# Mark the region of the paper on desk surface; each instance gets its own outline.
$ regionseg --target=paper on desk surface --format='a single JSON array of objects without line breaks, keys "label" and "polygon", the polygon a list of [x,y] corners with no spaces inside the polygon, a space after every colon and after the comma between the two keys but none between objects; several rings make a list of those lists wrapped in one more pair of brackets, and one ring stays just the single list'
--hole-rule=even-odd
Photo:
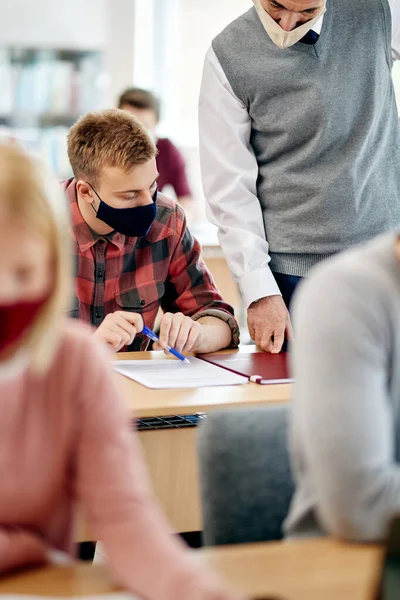
[{"label": "paper on desk surface", "polygon": [[194,357],[189,357],[190,365],[182,362],[176,359],[166,360],[143,360],[113,361],[112,364],[115,371],[149,388],[155,389],[188,388],[194,388],[214,386],[223,386],[236,385],[248,383],[248,378],[238,375],[207,362]]}]

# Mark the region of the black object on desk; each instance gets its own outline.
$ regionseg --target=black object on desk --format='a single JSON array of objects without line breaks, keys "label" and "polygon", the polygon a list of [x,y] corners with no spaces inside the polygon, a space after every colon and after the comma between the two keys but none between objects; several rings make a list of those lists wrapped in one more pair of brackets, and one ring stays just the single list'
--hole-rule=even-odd
[{"label": "black object on desk", "polygon": [[192,427],[196,427],[207,416],[203,413],[194,413],[196,414],[182,415],[176,415],[157,417],[148,417],[136,419],[135,422],[136,427],[139,431],[143,431],[163,429],[170,429]]},{"label": "black object on desk", "polygon": [[270,596],[266,597],[266,596],[261,597],[257,596],[258,597],[253,598],[253,600],[286,600],[281,597],[274,596]]}]

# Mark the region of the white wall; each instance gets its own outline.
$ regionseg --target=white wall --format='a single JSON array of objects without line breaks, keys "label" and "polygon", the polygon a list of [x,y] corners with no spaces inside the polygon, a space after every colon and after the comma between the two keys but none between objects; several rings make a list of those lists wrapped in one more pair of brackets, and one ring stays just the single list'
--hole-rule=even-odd
[{"label": "white wall", "polygon": [[212,40],[223,28],[253,5],[252,0],[179,0],[179,51],[176,67],[177,78],[176,85],[179,95],[177,102],[177,113],[182,124],[182,129],[192,137],[196,134],[193,128],[197,126],[197,108],[204,57]]},{"label": "white wall", "polygon": [[150,88],[161,97],[163,105],[160,133],[170,136],[180,144],[189,146],[197,144],[197,106],[205,54],[213,38],[229,23],[252,6],[252,0],[135,0],[137,8],[137,17],[135,27],[136,43],[135,47],[134,78],[135,85]]},{"label": "white wall", "polygon": [[[109,78],[105,104],[113,105],[121,89],[132,84],[149,85],[164,96],[167,104],[166,117],[168,131],[172,128],[182,143],[192,143],[197,138],[197,106],[204,55],[213,37],[229,23],[252,5],[252,0],[0,0],[0,46],[14,45],[23,47],[101,49],[105,50],[105,63]],[[139,17],[138,6],[155,6],[153,23],[139,20],[134,26],[135,14]],[[135,40],[135,32],[140,34],[139,45]],[[134,65],[139,78],[134,79]],[[149,58],[154,64],[150,69]],[[177,120],[180,126],[176,130]]]},{"label": "white wall", "polygon": [[105,92],[105,105],[113,106],[120,89],[133,83],[134,15],[135,0],[0,0],[0,46],[15,46],[20,47],[95,50],[103,50],[105,54],[105,67],[107,74],[104,82]]},{"label": "white wall", "polygon": [[108,76],[108,84],[106,94],[106,102],[107,106],[114,106],[118,97],[123,89],[133,84],[134,56],[134,30],[135,8],[135,0],[108,0],[106,11],[106,16],[107,26],[105,48],[105,65]]},{"label": "white wall", "polygon": [[[150,12],[149,4],[153,4],[153,14],[155,38],[153,55],[155,64],[151,76],[146,79],[146,75],[137,68],[135,72],[135,84],[148,85],[159,94],[163,102],[162,120],[159,133],[171,137],[181,148],[185,156],[193,195],[197,201],[192,215],[195,220],[205,219],[198,151],[198,100],[202,75],[204,58],[213,38],[228,24],[252,6],[252,0],[135,0],[144,3]],[[137,49],[135,63],[140,59]],[[135,26],[140,27],[138,21]]]},{"label": "white wall", "polygon": [[26,47],[46,47],[95,49],[104,47],[106,39],[106,7],[108,0],[0,0],[0,45],[20,45]]}]

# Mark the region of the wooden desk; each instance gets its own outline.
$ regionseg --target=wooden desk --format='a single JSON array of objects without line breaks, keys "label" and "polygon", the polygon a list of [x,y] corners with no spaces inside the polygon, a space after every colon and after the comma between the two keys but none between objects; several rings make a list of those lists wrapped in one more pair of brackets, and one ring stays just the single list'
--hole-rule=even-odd
[{"label": "wooden desk", "polygon": [[[168,518],[178,532],[198,531],[202,529],[201,505],[200,500],[198,464],[196,445],[197,427],[188,428],[143,431],[139,433],[156,495]],[[122,376],[118,376],[125,391],[129,406],[136,417],[146,417],[180,415],[209,412],[228,408],[257,406],[268,403],[287,402],[291,399],[291,385],[259,385],[251,383],[244,385],[224,387],[208,387],[195,389],[157,390],[146,388]],[[116,357],[121,360],[160,359],[171,360],[162,353],[145,352],[141,353],[120,354]],[[246,346],[235,352],[255,352],[256,348]]]},{"label": "wooden desk", "polygon": [[[238,407],[248,407],[270,403],[286,402],[290,401],[292,388],[291,384],[275,385],[260,385],[250,383],[246,385],[219,387],[209,387],[199,388],[155,390],[147,388],[119,374],[120,383],[123,388],[133,415],[139,418],[144,417],[192,414],[198,412],[208,413],[212,411]],[[115,356],[117,360],[177,360],[166,356],[161,352],[136,352],[134,353],[121,353]],[[255,346],[245,346],[236,351],[228,350],[223,353],[254,353],[258,351]]]},{"label": "wooden desk", "polygon": [[382,558],[382,550],[375,546],[346,545],[329,539],[318,538],[301,541],[259,544],[225,547],[203,550],[202,553],[207,563],[215,569],[236,588],[244,591],[251,596],[272,596],[284,600],[372,600],[372,594],[379,571]]},{"label": "wooden desk", "polygon": [[[304,541],[262,544],[209,549],[200,551],[203,560],[221,574],[234,587],[242,590],[251,597],[265,595],[273,595],[284,600],[372,600],[372,593],[379,569],[382,552],[380,548],[372,546],[345,545],[328,539],[316,539]],[[23,573],[6,578],[0,579],[0,594],[28,594],[62,596],[74,596],[116,592],[118,589],[103,568],[79,565],[72,567],[52,567]]]},{"label": "wooden desk", "polygon": [[98,566],[93,566],[85,564],[77,564],[73,566],[63,567],[49,567],[22,572],[5,578],[0,578],[0,594],[25,594],[45,596],[80,596],[112,593],[120,590],[120,588],[114,584],[112,577],[107,573],[105,569]]},{"label": "wooden desk", "polygon": [[[167,517],[177,532],[202,531],[202,521],[199,483],[199,473],[196,443],[197,439],[197,427],[140,431],[139,435],[152,481],[155,493]],[[237,386],[217,387],[207,387],[194,389],[154,390],[147,388],[121,375],[117,375],[132,413],[137,418],[205,413],[217,410],[256,406],[290,401],[292,388],[291,384],[283,385],[259,385],[251,383]],[[134,353],[121,353],[116,356],[117,360],[174,360],[160,352],[138,352]],[[79,522],[77,537],[80,541],[91,539],[90,533]],[[253,346],[245,346],[239,350],[226,352],[252,353],[258,350]]]}]

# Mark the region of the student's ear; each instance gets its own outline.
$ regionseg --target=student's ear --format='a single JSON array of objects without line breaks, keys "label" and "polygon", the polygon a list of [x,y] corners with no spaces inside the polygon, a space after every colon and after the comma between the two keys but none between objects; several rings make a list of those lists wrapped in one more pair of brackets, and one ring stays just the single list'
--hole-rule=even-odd
[{"label": "student's ear", "polygon": [[77,192],[82,200],[88,204],[92,204],[94,199],[94,193],[92,189],[88,183],[82,180],[78,180],[76,184],[76,188]]}]

